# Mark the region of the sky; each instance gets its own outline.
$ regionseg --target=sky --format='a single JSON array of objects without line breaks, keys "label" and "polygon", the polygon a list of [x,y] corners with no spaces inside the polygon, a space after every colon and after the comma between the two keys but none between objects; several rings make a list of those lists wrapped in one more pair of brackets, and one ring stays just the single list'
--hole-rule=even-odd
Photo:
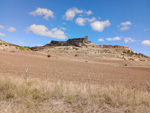
[{"label": "sky", "polygon": [[46,44],[54,40],[61,41],[65,41],[71,38],[78,38],[88,36],[89,40],[96,44],[103,45],[116,45],[129,46],[133,51],[138,53],[142,53],[150,57],[150,0],[0,0],[0,39],[15,44],[22,46],[41,46]]}]

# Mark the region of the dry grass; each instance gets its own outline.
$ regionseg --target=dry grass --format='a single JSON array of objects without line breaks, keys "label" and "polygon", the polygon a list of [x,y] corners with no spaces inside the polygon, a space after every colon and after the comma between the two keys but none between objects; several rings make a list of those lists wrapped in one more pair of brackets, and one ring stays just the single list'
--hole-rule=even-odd
[{"label": "dry grass", "polygon": [[98,85],[79,84],[70,82],[64,82],[60,81],[56,82],[44,81],[33,79],[31,81],[31,79],[27,82],[23,81],[25,80],[20,78],[15,78],[0,76],[0,112],[3,113],[63,113],[67,112],[84,113],[150,113],[150,93],[147,92],[128,89],[122,86],[110,86],[106,87]]}]

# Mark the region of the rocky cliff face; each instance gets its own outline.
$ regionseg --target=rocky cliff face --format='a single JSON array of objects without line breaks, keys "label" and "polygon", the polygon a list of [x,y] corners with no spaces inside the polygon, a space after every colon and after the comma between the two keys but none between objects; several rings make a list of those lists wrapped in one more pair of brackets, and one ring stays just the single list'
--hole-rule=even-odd
[{"label": "rocky cliff face", "polygon": [[88,36],[83,37],[85,38],[77,38],[69,39],[66,41],[51,41],[51,43],[44,46],[85,46],[86,43],[90,43],[92,42],[88,40]]},{"label": "rocky cliff face", "polygon": [[123,50],[127,52],[127,51],[132,52],[132,51],[129,47],[125,46],[121,46],[115,45],[116,46],[108,45],[99,45],[95,44],[88,40],[88,36],[83,37],[85,38],[75,38],[69,39],[66,41],[52,41],[48,44],[44,45],[46,46],[38,47],[32,47],[31,50],[38,51],[38,50],[42,50],[42,49],[51,47],[56,46],[69,46],[84,47],[82,46],[89,48],[109,48],[107,49],[111,48],[115,48],[123,51]]}]

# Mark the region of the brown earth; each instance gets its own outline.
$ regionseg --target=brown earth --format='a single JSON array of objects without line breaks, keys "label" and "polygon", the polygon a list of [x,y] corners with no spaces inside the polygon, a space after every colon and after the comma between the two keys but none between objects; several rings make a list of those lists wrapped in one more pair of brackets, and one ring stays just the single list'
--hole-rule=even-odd
[{"label": "brown earth", "polygon": [[[93,84],[109,85],[114,84],[118,84],[126,86],[130,88],[134,88],[142,90],[146,90],[146,81],[150,82],[150,61],[144,62],[140,61],[134,62],[136,61],[127,61],[114,59],[95,57],[74,57],[74,55],[60,54],[51,54],[52,57],[48,58],[46,53],[40,52],[25,51],[15,52],[0,51],[0,74],[13,76],[15,77],[19,76],[24,77],[25,75],[25,71],[27,67],[29,68],[28,75],[28,80],[30,77],[33,78],[48,79],[53,81],[58,80],[68,81],[79,82],[88,83],[88,75],[90,75],[90,83]],[[127,64],[127,66],[123,65]],[[84,62],[87,61],[89,62]]]}]

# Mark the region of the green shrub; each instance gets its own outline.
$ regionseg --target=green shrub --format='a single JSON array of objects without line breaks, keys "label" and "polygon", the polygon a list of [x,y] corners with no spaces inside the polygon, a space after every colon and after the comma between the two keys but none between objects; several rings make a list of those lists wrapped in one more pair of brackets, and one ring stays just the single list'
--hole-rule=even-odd
[{"label": "green shrub", "polygon": [[30,51],[30,48],[26,48],[27,51]]},{"label": "green shrub", "polygon": [[24,50],[29,51],[30,51],[30,48],[25,47],[21,46],[19,47],[17,47],[15,48],[21,50],[26,51]]},{"label": "green shrub", "polygon": [[130,51],[129,51],[126,53],[130,56],[133,56],[134,54],[134,52]]},{"label": "green shrub", "polygon": [[22,46],[21,47],[20,45],[19,50],[26,50],[26,48]]}]

